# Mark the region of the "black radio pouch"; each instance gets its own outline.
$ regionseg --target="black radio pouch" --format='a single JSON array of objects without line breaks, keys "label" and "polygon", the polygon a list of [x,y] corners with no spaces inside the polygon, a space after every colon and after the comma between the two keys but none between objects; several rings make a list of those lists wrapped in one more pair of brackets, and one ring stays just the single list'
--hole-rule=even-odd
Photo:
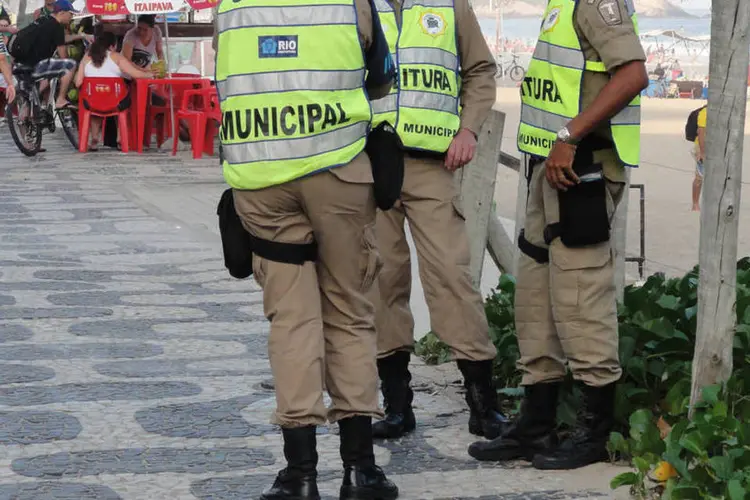
[{"label": "black radio pouch", "polygon": [[582,145],[577,150],[572,169],[582,181],[565,191],[558,191],[560,220],[556,228],[552,225],[548,229],[559,236],[563,244],[568,247],[582,247],[607,242],[610,238],[610,222],[607,209],[607,193],[602,164],[594,162],[593,150]]},{"label": "black radio pouch", "polygon": [[365,149],[371,163],[374,186],[374,194],[376,203],[379,209],[386,211],[392,208],[401,195],[404,177],[404,154],[402,142],[395,130],[386,120],[380,124],[369,133]]},{"label": "black radio pouch", "polygon": [[317,261],[317,242],[299,244],[276,242],[262,239],[254,236],[245,229],[234,206],[233,191],[230,187],[224,191],[220,199],[217,209],[225,266],[232,277],[239,279],[245,279],[253,274],[252,260],[253,254],[272,261],[297,265],[301,265],[308,261]]}]

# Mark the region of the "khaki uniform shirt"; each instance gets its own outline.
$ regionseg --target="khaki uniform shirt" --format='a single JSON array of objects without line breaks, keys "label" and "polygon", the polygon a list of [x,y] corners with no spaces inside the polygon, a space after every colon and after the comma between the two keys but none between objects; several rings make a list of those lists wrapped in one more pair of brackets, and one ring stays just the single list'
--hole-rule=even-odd
[{"label": "khaki uniform shirt", "polygon": [[[624,64],[635,61],[646,61],[646,56],[631,18],[633,0],[579,0],[575,22],[576,29],[586,61],[602,61],[610,74]],[[609,75],[602,73],[584,72],[582,87],[582,105],[584,110],[590,105],[609,81]],[[607,168],[605,174],[610,180],[624,182],[624,169]],[[599,126],[593,133],[608,139],[612,138],[611,128],[608,123]]]},{"label": "khaki uniform shirt", "polygon": [[[468,0],[456,0],[454,4],[457,32],[458,49],[462,82],[461,95],[461,127],[471,130],[474,134],[478,135],[482,125],[487,118],[496,100],[496,62],[489,49],[474,12]],[[397,23],[401,27],[401,0],[389,0],[393,7]]]}]

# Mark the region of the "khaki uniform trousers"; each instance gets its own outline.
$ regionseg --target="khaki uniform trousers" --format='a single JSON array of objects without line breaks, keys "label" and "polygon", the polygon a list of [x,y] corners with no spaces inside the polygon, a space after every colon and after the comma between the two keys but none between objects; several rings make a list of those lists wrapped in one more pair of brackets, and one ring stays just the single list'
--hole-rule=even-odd
[{"label": "khaki uniform trousers", "polygon": [[447,171],[440,160],[416,158],[406,155],[404,181],[400,199],[390,211],[378,211],[376,227],[378,247],[383,261],[372,300],[376,303],[376,327],[378,335],[378,357],[385,357],[398,351],[412,350],[414,345],[414,322],[409,303],[412,283],[410,253],[403,222],[408,220],[418,256],[419,271],[430,316],[432,331],[452,349],[453,358],[477,361],[495,359],[496,350],[489,337],[489,330],[481,295],[472,283],[469,270],[470,258],[465,222],[453,173]]},{"label": "khaki uniform trousers", "polygon": [[[258,238],[289,243],[308,243],[315,240],[318,246],[318,261],[297,265],[275,262],[255,256],[253,262],[254,275],[263,290],[264,312],[271,324],[268,346],[269,357],[275,383],[277,406],[272,422],[285,427],[319,425],[357,415],[383,418],[378,406],[378,379],[376,365],[376,339],[373,305],[366,296],[381,265],[374,238],[375,206],[369,160],[361,154],[353,163],[284,184],[255,191],[234,191],[235,206],[245,228]],[[324,387],[333,401],[330,410],[325,407],[323,397]]]},{"label": "khaki uniform trousers", "polygon": [[[548,248],[544,241],[543,232],[548,224],[559,222],[558,192],[546,181],[544,164],[534,166],[530,181],[524,230],[526,239],[532,244],[549,250],[550,263],[541,264],[521,252],[519,256],[515,302],[516,327],[520,351],[518,366],[522,373],[522,386],[562,380],[566,374],[566,362],[576,380],[595,387],[603,386],[617,381],[621,374],[618,353],[618,331],[613,257],[609,242],[581,248],[568,248],[557,237]],[[611,221],[624,190],[624,171],[612,149],[594,152],[594,161],[603,163],[607,189],[607,210]],[[529,165],[526,160],[527,178]],[[623,182],[612,182],[613,178]]]}]

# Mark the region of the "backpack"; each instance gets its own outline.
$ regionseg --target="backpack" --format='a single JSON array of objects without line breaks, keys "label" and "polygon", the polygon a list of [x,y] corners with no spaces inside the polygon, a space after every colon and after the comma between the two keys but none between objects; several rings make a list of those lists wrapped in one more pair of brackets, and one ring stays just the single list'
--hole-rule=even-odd
[{"label": "backpack", "polygon": [[692,111],[688,117],[685,127],[685,136],[686,140],[690,142],[694,142],[697,138],[698,132],[698,116],[701,111],[707,107],[703,106],[699,108]]},{"label": "backpack", "polygon": [[15,61],[22,63],[28,61],[31,56],[31,49],[33,45],[33,42],[36,37],[37,31],[40,26],[40,20],[37,20],[19,31],[10,38],[7,49]]}]

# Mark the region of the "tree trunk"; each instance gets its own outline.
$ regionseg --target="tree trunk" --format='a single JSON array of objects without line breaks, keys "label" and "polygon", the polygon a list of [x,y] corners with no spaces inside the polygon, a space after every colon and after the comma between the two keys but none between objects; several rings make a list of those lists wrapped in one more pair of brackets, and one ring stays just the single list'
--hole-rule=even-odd
[{"label": "tree trunk", "polygon": [[698,327],[693,368],[691,408],[700,398],[703,387],[727,380],[732,372],[732,350],[735,322],[737,240],[741,185],[741,179],[749,54],[748,29],[750,22],[750,2],[746,0],[713,0],[712,14],[710,75],[704,197],[702,207],[699,255],[700,275],[698,298]]}]

